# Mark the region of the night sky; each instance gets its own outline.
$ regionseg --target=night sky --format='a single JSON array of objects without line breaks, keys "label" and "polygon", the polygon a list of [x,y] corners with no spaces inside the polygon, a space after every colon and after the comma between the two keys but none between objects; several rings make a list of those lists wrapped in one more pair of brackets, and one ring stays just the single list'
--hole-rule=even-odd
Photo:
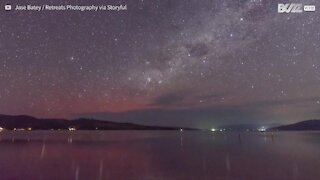
[{"label": "night sky", "polygon": [[[115,5],[126,4],[129,10],[123,11],[90,12],[68,11],[22,12],[15,11],[5,12],[1,2],[0,23],[0,114],[25,114],[45,118],[69,118],[88,117],[116,121],[160,125],[180,125],[194,127],[205,127],[225,124],[242,123],[289,123],[314,118],[320,118],[320,16],[319,11],[313,12],[277,14],[277,3],[294,1],[256,0],[168,0],[112,1],[78,1],[72,4],[92,5],[109,4]],[[12,5],[33,3],[42,5],[46,3],[57,5],[69,3],[44,0],[10,1]],[[314,5],[320,8],[320,1],[299,0],[294,2]]]}]

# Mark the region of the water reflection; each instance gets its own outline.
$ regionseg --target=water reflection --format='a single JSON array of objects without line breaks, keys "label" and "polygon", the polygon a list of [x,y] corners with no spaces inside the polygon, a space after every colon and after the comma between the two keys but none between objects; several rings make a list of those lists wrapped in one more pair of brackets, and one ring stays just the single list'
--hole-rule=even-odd
[{"label": "water reflection", "polygon": [[182,152],[183,150],[183,131],[181,131],[180,134],[180,148]]},{"label": "water reflection", "polygon": [[102,159],[101,161],[100,159],[99,169],[98,180],[102,180],[103,179],[103,175],[104,163],[104,159]]},{"label": "water reflection", "polygon": [[69,143],[73,143],[73,139],[72,136],[70,137],[68,137],[67,142]]},{"label": "water reflection", "polygon": [[[41,151],[40,158],[43,159],[44,158],[45,150],[45,142],[43,142]],[[29,141],[28,140],[28,142],[29,142]]]},{"label": "water reflection", "polygon": [[228,178],[259,179],[265,177],[272,179],[313,179],[320,176],[318,169],[320,162],[320,133],[301,133],[260,133],[194,132],[184,131],[178,132],[168,131],[130,131],[108,132],[99,131],[91,132],[87,131],[67,132],[51,132],[43,131],[17,132],[2,132],[0,138],[0,169],[1,179],[155,179],[224,179]]},{"label": "water reflection", "polygon": [[79,165],[77,165],[75,171],[75,178],[73,179],[78,180],[79,178]]},{"label": "water reflection", "polygon": [[230,163],[229,155],[227,155],[225,159],[226,168],[229,174],[231,172]]},{"label": "water reflection", "polygon": [[242,143],[241,134],[238,134],[238,139],[240,146]]}]

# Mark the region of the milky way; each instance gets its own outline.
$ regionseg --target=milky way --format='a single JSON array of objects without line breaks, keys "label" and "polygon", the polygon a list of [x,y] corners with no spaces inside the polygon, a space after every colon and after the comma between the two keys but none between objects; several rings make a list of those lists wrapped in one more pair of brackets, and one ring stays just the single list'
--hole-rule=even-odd
[{"label": "milky way", "polygon": [[[291,2],[310,4],[320,7],[319,1],[231,0],[173,0],[143,0],[139,1],[108,1],[109,4],[126,4],[129,10],[106,12],[81,12],[77,11],[25,12],[0,10],[0,114],[25,114],[41,117],[65,118],[88,117],[108,120],[163,125],[179,125],[202,127],[234,123],[285,123],[314,118],[320,118],[320,17],[319,12],[288,13],[278,14],[277,9],[278,3]],[[46,3],[60,5],[64,2],[35,0],[27,3],[41,4]],[[78,0],[75,4],[102,4],[107,2],[99,1],[86,2]],[[13,5],[18,2],[22,4],[28,2],[12,1]]]}]

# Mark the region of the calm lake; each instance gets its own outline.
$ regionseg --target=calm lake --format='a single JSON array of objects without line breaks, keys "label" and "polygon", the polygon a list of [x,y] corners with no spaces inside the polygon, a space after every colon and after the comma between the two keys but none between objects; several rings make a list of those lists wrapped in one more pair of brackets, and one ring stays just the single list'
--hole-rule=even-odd
[{"label": "calm lake", "polygon": [[77,179],[89,180],[94,179],[226,179],[320,179],[320,132],[268,132],[264,133],[244,132],[239,133],[233,132],[161,131],[77,131],[73,132],[65,131],[6,131],[0,133],[0,179]]}]

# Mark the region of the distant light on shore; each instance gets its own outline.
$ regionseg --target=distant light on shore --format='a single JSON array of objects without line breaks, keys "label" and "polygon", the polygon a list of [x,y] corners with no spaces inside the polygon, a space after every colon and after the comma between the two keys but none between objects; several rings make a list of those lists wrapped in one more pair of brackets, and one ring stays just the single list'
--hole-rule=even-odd
[{"label": "distant light on shore", "polygon": [[257,130],[261,132],[267,131],[266,130],[266,128],[264,127],[262,127]]},{"label": "distant light on shore", "polygon": [[216,129],[212,128],[211,130],[212,132],[216,131]]}]

